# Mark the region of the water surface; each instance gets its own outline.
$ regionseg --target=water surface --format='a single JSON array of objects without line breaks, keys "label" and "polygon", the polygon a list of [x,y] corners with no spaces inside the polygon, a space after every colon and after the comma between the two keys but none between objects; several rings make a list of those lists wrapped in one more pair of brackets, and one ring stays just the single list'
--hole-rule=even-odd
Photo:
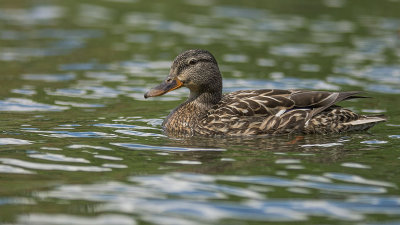
[{"label": "water surface", "polygon": [[[208,0],[158,1],[128,0],[78,1],[21,1],[3,0],[0,10],[0,128],[0,224],[259,224],[400,224],[400,118],[400,66],[400,31],[399,1],[391,0],[252,1],[237,2]],[[388,122],[375,127],[368,132],[333,135],[318,135],[301,138],[290,136],[275,137],[201,138],[178,139],[165,136],[161,128],[162,119],[187,96],[188,90],[180,89],[161,97],[145,100],[142,93],[159,83],[168,73],[171,62],[179,52],[193,48],[206,48],[216,56],[224,78],[224,92],[246,89],[277,88],[283,89],[298,88],[335,91],[358,90],[373,98],[350,101],[341,104],[359,113],[388,115]]]}]

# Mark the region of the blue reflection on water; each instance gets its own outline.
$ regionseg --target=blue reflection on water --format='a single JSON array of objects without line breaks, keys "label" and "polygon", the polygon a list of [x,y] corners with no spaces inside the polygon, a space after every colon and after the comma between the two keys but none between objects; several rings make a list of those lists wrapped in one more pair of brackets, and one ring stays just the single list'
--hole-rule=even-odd
[{"label": "blue reflection on water", "polygon": [[61,111],[69,109],[69,107],[63,106],[58,106],[35,102],[29,99],[17,98],[9,98],[5,100],[0,100],[0,111],[17,111],[21,112],[40,111]]},{"label": "blue reflection on water", "polygon": [[49,131],[31,130],[24,130],[25,132],[38,133],[39,133],[39,135],[51,137],[62,138],[111,138],[116,137],[118,136],[114,134],[110,134],[102,132],[97,132],[91,131],[81,132],[61,131]]},{"label": "blue reflection on water", "polygon": [[[264,193],[268,191],[271,186],[286,187],[292,187],[294,181],[274,177],[258,176],[218,176],[184,173],[170,173],[170,174],[147,176],[133,176],[128,179],[131,183],[111,182],[83,185],[62,185],[52,190],[39,193],[40,199],[53,198],[68,200],[84,200],[103,203],[98,209],[102,213],[109,212],[135,213],[139,212],[143,215],[162,216],[169,218],[175,218],[188,217],[197,221],[216,221],[227,219],[258,221],[301,221],[313,216],[319,216],[347,221],[356,221],[364,219],[368,214],[400,215],[400,198],[393,196],[376,196],[362,195],[365,191],[379,188],[367,184],[363,185],[331,184],[329,189],[325,188],[327,184],[318,182],[301,182],[310,183],[314,185],[302,185],[306,188],[316,188],[322,190],[328,190],[332,193],[340,193],[344,191],[350,193],[357,193],[353,195],[348,195],[338,199],[315,200],[311,199],[266,199]],[[232,201],[231,196],[245,199],[245,201]],[[251,185],[258,184],[258,188],[243,187],[243,184]]]},{"label": "blue reflection on water", "polygon": [[300,181],[286,179],[274,177],[262,176],[237,177],[233,176],[223,177],[219,179],[223,180],[248,183],[268,185],[290,187],[300,187],[313,188],[322,190],[339,192],[360,193],[385,193],[387,188],[380,187],[366,186],[358,185],[336,184],[325,183]]},{"label": "blue reflection on water", "polygon": [[109,143],[116,146],[122,147],[133,150],[147,150],[166,151],[225,151],[225,149],[215,148],[200,148],[182,147],[178,147],[158,146],[148,145],[133,143]]},{"label": "blue reflection on water", "polygon": [[63,64],[59,65],[59,69],[63,71],[68,71],[93,70],[106,70],[110,68],[108,65],[105,65],[93,62],[88,62],[90,63],[81,63]]},{"label": "blue reflection on water", "polygon": [[99,124],[94,124],[93,126],[101,127],[116,128],[122,129],[123,128],[141,129],[154,129],[159,130],[158,128],[150,127],[141,126],[128,124],[111,124],[101,123]]},{"label": "blue reflection on water", "polygon": [[24,74],[22,75],[22,79],[28,80],[43,81],[52,82],[56,82],[67,81],[72,80],[76,78],[76,75],[71,73],[66,73],[68,74]]}]

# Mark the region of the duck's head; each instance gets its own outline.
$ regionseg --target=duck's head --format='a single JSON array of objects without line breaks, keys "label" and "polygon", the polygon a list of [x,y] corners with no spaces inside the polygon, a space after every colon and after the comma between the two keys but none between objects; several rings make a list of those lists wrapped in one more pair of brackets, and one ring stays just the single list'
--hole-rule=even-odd
[{"label": "duck's head", "polygon": [[195,50],[188,50],[183,52],[176,57],[171,67],[169,75],[166,78],[161,84],[149,90],[144,96],[145,98],[159,96],[184,86],[190,89],[190,98],[195,98],[204,93],[210,93],[219,97],[222,92],[222,78],[216,61],[212,54],[206,50],[201,50],[197,49]]}]

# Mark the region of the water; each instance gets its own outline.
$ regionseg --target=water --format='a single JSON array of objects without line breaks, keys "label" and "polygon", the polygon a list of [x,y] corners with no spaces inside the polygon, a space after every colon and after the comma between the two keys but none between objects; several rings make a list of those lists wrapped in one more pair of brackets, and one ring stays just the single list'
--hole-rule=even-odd
[{"label": "water", "polygon": [[[400,50],[400,2],[395,0],[253,1],[234,2],[185,0],[179,1],[110,0],[96,1],[21,1],[3,0],[0,9],[0,121],[0,224],[260,224],[400,224],[400,149],[400,100],[400,70],[399,66]],[[299,88],[333,90],[361,90],[373,98],[346,102],[341,105],[366,114],[386,114],[389,122],[374,127],[370,132],[322,136],[292,137],[193,138],[177,139],[165,136],[161,129],[162,119],[188,95],[187,90],[180,89],[161,97],[145,100],[142,95],[166,76],[173,58],[180,52],[192,48],[206,48],[215,55],[223,72],[225,91],[266,88]]]}]

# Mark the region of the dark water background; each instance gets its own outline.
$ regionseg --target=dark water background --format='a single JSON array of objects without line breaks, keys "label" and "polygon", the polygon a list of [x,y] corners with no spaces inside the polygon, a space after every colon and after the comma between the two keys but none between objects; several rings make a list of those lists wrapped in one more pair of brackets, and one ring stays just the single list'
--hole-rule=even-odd
[{"label": "dark water background", "polygon": [[[400,63],[400,0],[277,0],[261,1],[173,0],[169,1],[121,0],[78,1],[44,0],[1,0],[0,8],[0,224],[172,224],[382,224],[400,224]],[[361,90],[373,98],[348,102],[341,104],[361,113],[385,113],[389,119],[368,132],[325,136],[308,136],[293,144],[293,137],[255,138],[194,138],[185,140],[169,138],[163,135],[160,126],[163,118],[187,96],[187,90],[181,89],[158,98],[144,100],[142,93],[158,83],[167,75],[171,61],[179,52],[192,48],[204,48],[210,50],[218,60],[223,73],[225,91],[266,88],[299,88],[333,90]]]}]

